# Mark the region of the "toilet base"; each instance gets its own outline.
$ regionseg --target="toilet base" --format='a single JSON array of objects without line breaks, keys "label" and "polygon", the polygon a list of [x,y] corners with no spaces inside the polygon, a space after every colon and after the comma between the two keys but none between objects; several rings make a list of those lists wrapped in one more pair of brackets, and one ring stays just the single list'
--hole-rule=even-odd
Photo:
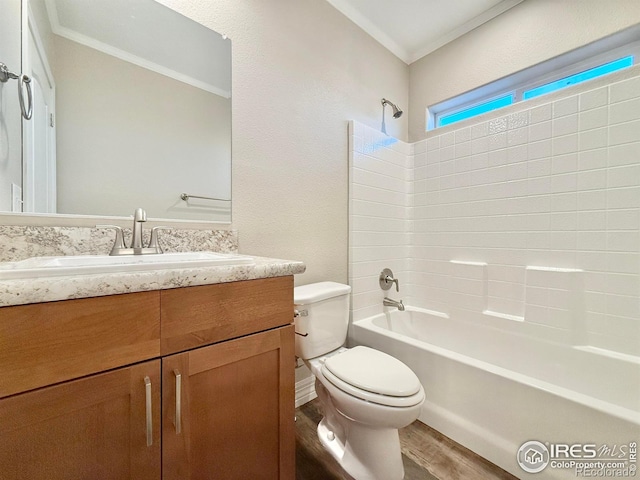
[{"label": "toilet base", "polygon": [[319,424],[317,428],[318,437],[322,444],[348,474],[356,480],[403,480],[404,474],[398,431],[397,429],[375,429],[352,422],[342,425],[348,431],[341,435],[333,430],[325,416]]}]

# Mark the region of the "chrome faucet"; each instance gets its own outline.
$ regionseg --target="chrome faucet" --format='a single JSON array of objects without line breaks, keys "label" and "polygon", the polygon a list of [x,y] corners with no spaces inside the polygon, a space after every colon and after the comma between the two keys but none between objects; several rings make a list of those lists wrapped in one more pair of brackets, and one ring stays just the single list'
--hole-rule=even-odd
[{"label": "chrome faucet", "polygon": [[395,307],[400,311],[404,311],[405,307],[402,301],[403,300],[397,301],[396,301],[387,297],[385,297],[383,301],[383,305],[386,306],[390,306]]},{"label": "chrome faucet", "polygon": [[141,208],[137,208],[134,213],[133,226],[130,248],[137,249],[143,249],[142,234],[142,223],[147,221],[146,211]]},{"label": "chrome faucet", "polygon": [[160,254],[164,252],[158,242],[158,232],[162,230],[171,230],[171,227],[157,226],[152,228],[151,233],[150,242],[146,248],[143,243],[143,231],[142,224],[147,221],[147,216],[145,211],[141,208],[137,208],[134,213],[132,235],[129,247],[125,244],[123,231],[121,227],[114,225],[96,225],[96,228],[106,228],[116,230],[116,235],[114,243],[110,253],[111,256],[128,255]]}]

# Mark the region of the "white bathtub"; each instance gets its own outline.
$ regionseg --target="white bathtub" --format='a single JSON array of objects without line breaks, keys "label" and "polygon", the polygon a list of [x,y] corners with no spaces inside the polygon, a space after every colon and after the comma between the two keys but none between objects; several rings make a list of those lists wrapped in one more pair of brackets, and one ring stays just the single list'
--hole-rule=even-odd
[{"label": "white bathtub", "polygon": [[457,321],[439,313],[408,306],[404,312],[393,309],[386,313],[354,322],[351,335],[353,342],[384,351],[403,361],[415,371],[425,388],[427,399],[419,419],[520,478],[577,478],[574,469],[547,468],[538,474],[528,474],[521,469],[516,460],[517,451],[524,442],[532,440],[554,444],[591,444],[612,446],[640,442],[640,361],[634,357],[619,355],[591,348],[574,347],[541,341],[481,325]]}]

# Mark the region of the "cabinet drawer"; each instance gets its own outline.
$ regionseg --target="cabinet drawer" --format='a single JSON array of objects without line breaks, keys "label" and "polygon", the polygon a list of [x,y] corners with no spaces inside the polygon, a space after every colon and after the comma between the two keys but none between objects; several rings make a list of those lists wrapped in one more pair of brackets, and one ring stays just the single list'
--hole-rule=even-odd
[{"label": "cabinet drawer", "polygon": [[160,295],[158,291],[146,292],[0,308],[0,398],[17,393],[137,362],[158,357],[160,352]]},{"label": "cabinet drawer", "polygon": [[161,354],[165,355],[204,345],[210,344],[289,324],[293,322],[293,276],[262,279],[167,290],[161,291]]}]

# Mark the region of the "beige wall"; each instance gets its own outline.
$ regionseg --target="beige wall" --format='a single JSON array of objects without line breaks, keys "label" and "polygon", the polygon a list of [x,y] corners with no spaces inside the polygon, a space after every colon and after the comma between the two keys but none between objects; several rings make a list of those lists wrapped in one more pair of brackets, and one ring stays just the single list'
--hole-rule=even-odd
[{"label": "beige wall", "polygon": [[[347,245],[348,171],[347,120],[354,119],[376,128],[380,128],[381,114],[380,98],[386,97],[403,107],[408,102],[408,67],[323,0],[161,0],[165,4],[232,38],[233,62],[233,227],[239,230],[240,252],[300,260],[307,264],[307,273],[296,277],[297,285],[324,280],[347,282]],[[386,120],[389,134],[406,138],[407,119],[403,117],[397,121]]]},{"label": "beige wall", "polygon": [[413,142],[425,138],[426,107],[430,106],[594,41],[640,22],[640,0],[526,0],[520,4],[474,30],[410,65],[409,95],[409,141]]}]

